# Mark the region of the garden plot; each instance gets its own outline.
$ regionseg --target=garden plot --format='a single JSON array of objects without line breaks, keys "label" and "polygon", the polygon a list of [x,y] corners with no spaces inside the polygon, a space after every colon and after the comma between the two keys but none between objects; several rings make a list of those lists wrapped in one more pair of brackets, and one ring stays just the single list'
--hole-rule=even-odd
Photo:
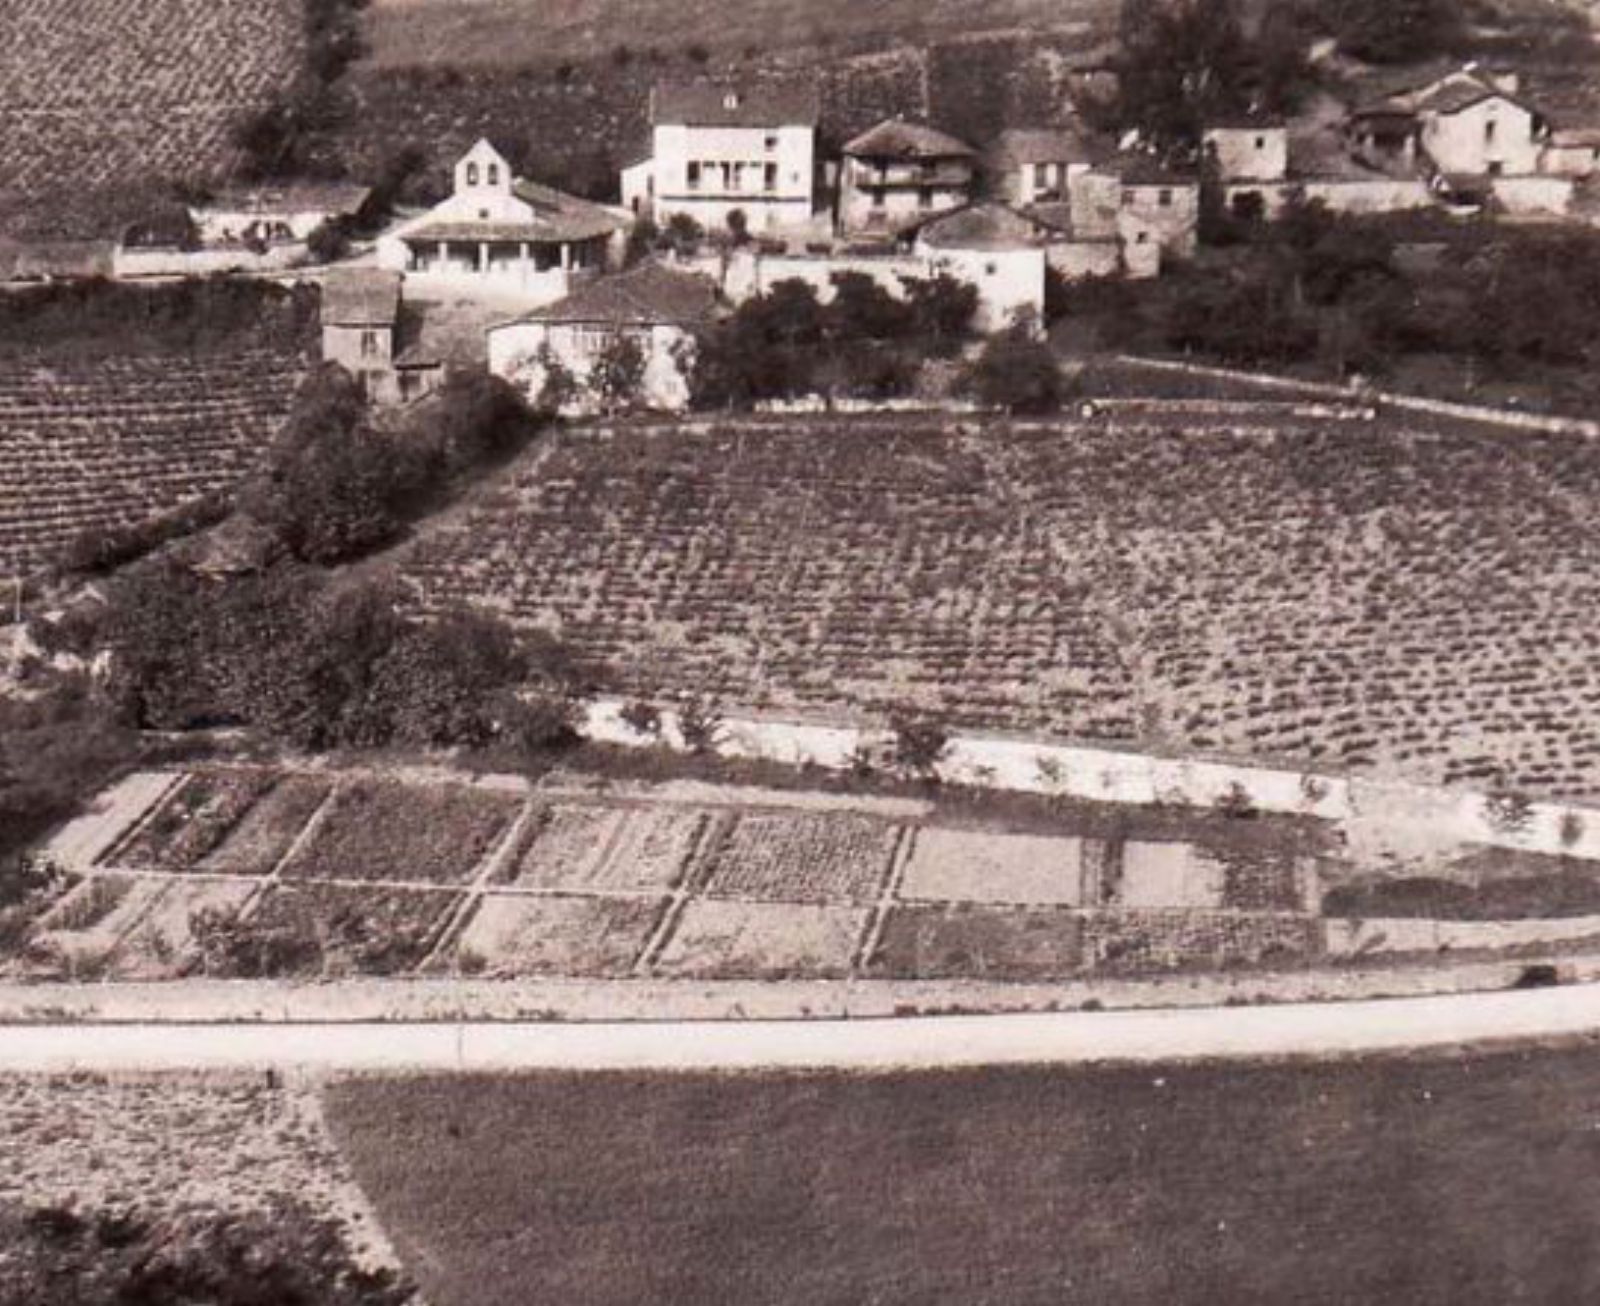
[{"label": "garden plot", "polygon": [[698,978],[836,978],[848,974],[868,917],[866,909],[813,904],[698,900],[689,903],[654,967],[662,975]]},{"label": "garden plot", "polygon": [[510,794],[450,784],[426,786],[363,779],[345,784],[337,792],[323,820],[282,871],[286,878],[306,879],[459,883],[468,879],[521,809],[522,799]]},{"label": "garden plot", "polygon": [[86,869],[92,866],[148,811],[172,788],[179,778],[170,772],[142,771],[128,776],[95,798],[86,811],[71,820],[54,835],[45,849],[46,858],[56,864],[73,869]]},{"label": "garden plot", "polygon": [[1320,951],[1319,924],[1308,917],[1288,914],[1253,914],[1188,910],[1107,910],[1087,914],[1083,924],[1084,957],[1092,969],[1113,973],[1129,973],[1218,969],[1265,964],[1282,965],[1306,964]]},{"label": "garden plot", "polygon": [[467,924],[450,949],[456,967],[462,971],[500,977],[532,975],[621,976],[628,974],[658,921],[663,903],[654,899],[595,898],[546,895],[501,895],[484,894]]},{"label": "garden plot", "polygon": [[270,873],[288,852],[293,843],[331,791],[331,782],[317,777],[285,775],[241,819],[214,850],[200,862],[200,869],[210,872],[256,876]]},{"label": "garden plot", "polygon": [[719,844],[705,890],[708,897],[796,903],[845,902],[863,904],[878,900],[900,829],[887,823],[848,814],[743,814]]},{"label": "garden plot", "polygon": [[1130,908],[1214,908],[1222,905],[1225,885],[1225,868],[1220,862],[1192,844],[1185,842],[1153,842],[1130,840],[1123,845],[1117,901]]},{"label": "garden plot", "polygon": [[1044,980],[1074,975],[1082,965],[1080,918],[1067,910],[1045,908],[1006,908],[964,904],[952,906],[905,905],[892,908],[874,956],[868,960],[868,972],[882,978],[912,979],[945,978]]},{"label": "garden plot", "polygon": [[96,875],[83,880],[40,919],[29,937],[28,954],[70,975],[99,969],[115,949],[119,940],[160,896],[167,886],[161,879],[113,875]]},{"label": "garden plot", "polygon": [[118,944],[111,958],[110,973],[117,978],[142,980],[174,978],[184,973],[194,958],[194,937],[191,925],[194,916],[205,909],[232,915],[241,910],[258,886],[246,881],[186,879],[166,882],[150,906]]},{"label": "garden plot", "polygon": [[194,869],[228,834],[244,816],[274,785],[274,776],[263,770],[221,770],[194,774],[171,794],[127,844],[112,848],[108,860],[121,868],[183,871]]},{"label": "garden plot", "polygon": [[681,879],[701,832],[710,818],[704,813],[673,808],[615,808],[576,804],[556,804],[544,812],[530,830],[521,853],[510,862],[509,882],[519,888],[649,891],[672,887]]},{"label": "garden plot", "polygon": [[451,913],[463,901],[462,893],[436,890],[385,889],[362,886],[286,883],[271,887],[247,922],[251,931],[264,935],[274,931],[293,937],[306,946],[292,950],[296,958],[283,973],[298,975],[396,974],[411,970],[429,955]]},{"label": "garden plot", "polygon": [[1029,904],[1078,905],[1082,900],[1082,840],[1075,838],[923,827],[916,832],[914,847],[899,888],[900,898],[917,900]]}]

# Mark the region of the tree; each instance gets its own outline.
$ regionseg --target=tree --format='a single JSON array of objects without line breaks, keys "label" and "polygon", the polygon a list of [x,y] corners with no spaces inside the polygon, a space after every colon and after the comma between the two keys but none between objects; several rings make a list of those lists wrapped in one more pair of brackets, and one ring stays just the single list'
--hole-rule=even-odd
[{"label": "tree", "polygon": [[1376,63],[1397,64],[1416,62],[1447,53],[1460,36],[1462,8],[1455,0],[1335,0],[1322,12],[1325,21],[1343,49],[1354,57]]},{"label": "tree", "polygon": [[701,224],[690,215],[678,211],[669,217],[663,235],[666,246],[681,256],[688,256],[697,253],[705,238],[705,232]]},{"label": "tree", "polygon": [[1062,373],[1057,359],[1050,346],[1022,331],[1010,331],[994,337],[986,345],[964,379],[964,385],[982,404],[1012,412],[1039,413],[1051,411],[1059,406],[1065,390]]},{"label": "tree", "polygon": [[836,293],[825,309],[826,334],[835,341],[893,340],[905,337],[913,327],[913,310],[906,302],[893,296],[873,277],[860,271],[835,272],[830,279]]},{"label": "tree", "polygon": [[751,238],[748,223],[748,218],[742,209],[735,208],[729,211],[726,217],[726,223],[731,243],[736,247],[741,247],[749,243]]},{"label": "tree", "polygon": [[641,397],[648,359],[638,333],[618,328],[610,332],[592,362],[587,380],[588,387],[595,396],[604,412],[611,413],[636,403]]},{"label": "tree", "polygon": [[902,277],[901,281],[916,333],[927,340],[935,353],[943,353],[954,347],[968,331],[978,303],[977,286],[956,279],[942,271],[930,278]]},{"label": "tree", "polygon": [[1119,116],[1124,127],[1136,127],[1160,149],[1196,152],[1205,123],[1223,116],[1237,114],[1249,108],[1248,86],[1251,63],[1235,0],[1124,0],[1120,21],[1121,53],[1117,62]]},{"label": "tree", "polygon": [[320,223],[307,237],[307,249],[311,256],[319,262],[330,263],[342,259],[349,250],[350,243],[347,228],[339,218],[332,218]]}]

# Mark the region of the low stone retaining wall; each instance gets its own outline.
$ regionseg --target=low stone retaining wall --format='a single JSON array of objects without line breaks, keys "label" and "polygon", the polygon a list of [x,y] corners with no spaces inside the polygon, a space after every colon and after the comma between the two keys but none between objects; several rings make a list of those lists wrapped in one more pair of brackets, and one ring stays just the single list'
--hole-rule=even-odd
[{"label": "low stone retaining wall", "polygon": [[[1169,757],[1047,740],[958,733],[951,738],[937,771],[943,781],[979,787],[1117,803],[1156,804],[1211,809],[1219,802],[1243,801],[1262,812],[1311,816],[1337,822],[1374,819],[1432,833],[1451,842],[1600,860],[1600,809],[1553,803],[1528,803],[1511,828],[1485,793],[1256,766],[1220,760]],[[889,738],[884,730],[855,724],[810,722],[729,715],[720,722],[712,748],[721,756],[841,770],[851,768],[858,756],[882,755]],[[623,719],[624,700],[603,699],[590,704],[583,733],[598,742],[627,746],[664,746],[688,750],[676,710],[662,708],[659,734],[641,733]]]}]

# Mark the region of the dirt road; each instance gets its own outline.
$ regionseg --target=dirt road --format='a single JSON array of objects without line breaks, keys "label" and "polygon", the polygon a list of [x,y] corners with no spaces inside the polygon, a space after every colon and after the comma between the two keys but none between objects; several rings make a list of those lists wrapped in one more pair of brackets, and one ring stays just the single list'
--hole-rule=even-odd
[{"label": "dirt road", "polygon": [[1395,1000],[1264,1007],[856,1020],[644,1023],[155,1025],[81,1025],[10,1027],[0,1030],[0,1072],[279,1068],[331,1073],[403,1070],[647,1069],[676,1070],[794,1068],[891,1069],[1034,1063],[1059,1064],[1339,1055],[1490,1042],[1600,1034],[1600,984],[1537,990]]}]

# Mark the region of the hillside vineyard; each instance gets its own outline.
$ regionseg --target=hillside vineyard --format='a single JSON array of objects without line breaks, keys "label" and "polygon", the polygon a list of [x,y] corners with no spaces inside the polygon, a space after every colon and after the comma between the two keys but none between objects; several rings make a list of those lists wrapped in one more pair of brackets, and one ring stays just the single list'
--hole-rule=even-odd
[{"label": "hillside vineyard", "polygon": [[586,654],[607,661],[635,693],[697,687],[727,704],[879,712],[910,702],[943,711],[963,724],[1228,752],[1311,765],[1400,771],[1413,778],[1512,784],[1543,795],[1592,796],[1600,686],[1590,665],[1600,584],[1594,525],[1600,451],[1579,439],[1271,415],[961,426],[922,419],[722,422],[715,426],[572,432],[460,519],[425,532],[404,566],[419,608],[436,611],[464,599],[561,632]]}]

